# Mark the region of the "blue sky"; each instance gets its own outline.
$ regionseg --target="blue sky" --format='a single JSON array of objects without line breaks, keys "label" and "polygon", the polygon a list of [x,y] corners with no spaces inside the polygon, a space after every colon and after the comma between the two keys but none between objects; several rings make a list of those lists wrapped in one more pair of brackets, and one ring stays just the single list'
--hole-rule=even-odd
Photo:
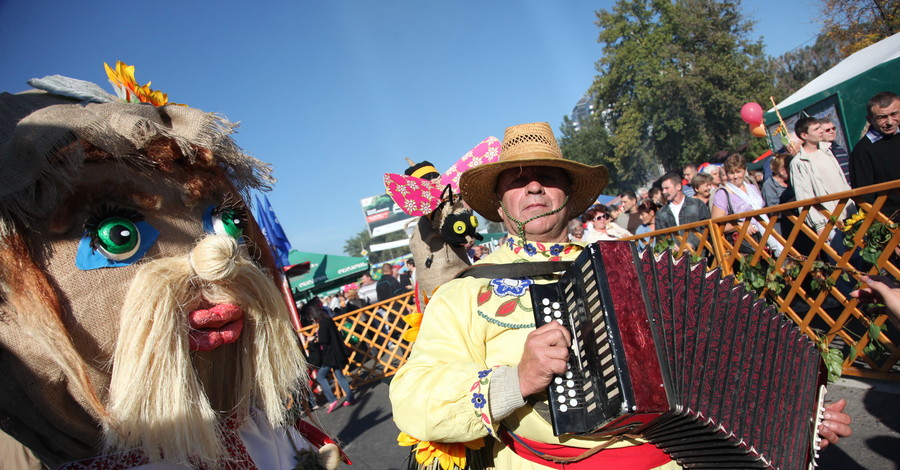
[{"label": "blue sky", "polygon": [[[94,82],[111,92],[102,64],[120,60],[136,67],[137,80],[169,94],[170,100],[220,114],[242,124],[235,138],[244,151],[272,164],[278,183],[268,196],[295,250],[341,254],[344,241],[365,227],[359,199],[384,192],[381,175],[404,170],[406,158],[432,161],[442,172],[486,136],[502,137],[506,125],[547,120],[555,130],[592,82],[600,55],[594,11],[611,7],[613,1],[468,1],[439,2],[390,0],[254,1],[165,0],[150,2],[0,0],[0,91],[19,92],[28,89],[26,80],[55,73]],[[818,3],[814,0],[744,2],[743,11],[758,22],[753,37],[762,37],[772,56],[812,42],[820,28]]]}]

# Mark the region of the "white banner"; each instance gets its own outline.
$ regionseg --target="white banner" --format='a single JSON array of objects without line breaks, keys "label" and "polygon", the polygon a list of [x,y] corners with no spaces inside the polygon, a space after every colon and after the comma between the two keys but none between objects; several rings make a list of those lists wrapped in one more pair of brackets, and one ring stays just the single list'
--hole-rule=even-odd
[{"label": "white banner", "polygon": [[360,201],[370,235],[370,236],[375,237],[404,229],[404,225],[415,218],[404,213],[396,203],[386,194],[383,194],[366,198]]},{"label": "white banner", "polygon": [[409,239],[403,239],[390,242],[383,243],[370,245],[369,251],[373,252],[385,250],[409,245]]}]

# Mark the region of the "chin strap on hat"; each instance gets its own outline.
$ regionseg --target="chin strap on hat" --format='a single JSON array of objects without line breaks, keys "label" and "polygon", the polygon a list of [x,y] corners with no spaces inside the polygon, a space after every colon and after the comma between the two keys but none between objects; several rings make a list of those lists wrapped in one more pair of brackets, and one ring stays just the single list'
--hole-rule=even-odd
[{"label": "chin strap on hat", "polygon": [[569,195],[566,195],[564,201],[559,207],[538,215],[534,216],[523,222],[518,220],[511,215],[505,206],[502,200],[500,202],[500,206],[507,218],[511,221],[516,224],[518,234],[517,236],[521,237],[523,241],[526,241],[526,235],[524,231],[524,226],[528,223],[539,218],[551,215],[557,213],[565,207],[569,199]]}]

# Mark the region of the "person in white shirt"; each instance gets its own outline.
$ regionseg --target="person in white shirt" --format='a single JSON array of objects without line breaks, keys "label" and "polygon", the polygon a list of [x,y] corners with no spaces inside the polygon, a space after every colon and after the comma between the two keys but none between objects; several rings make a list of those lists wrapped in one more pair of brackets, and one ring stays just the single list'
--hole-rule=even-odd
[{"label": "person in white shirt", "polygon": [[[818,144],[823,140],[820,123],[816,117],[799,118],[795,125],[795,132],[802,142],[799,152],[790,162],[790,180],[795,192],[798,201],[820,196],[826,196],[851,189],[838,162],[831,154],[820,149]],[[805,222],[818,233],[822,232],[828,221],[828,217],[816,210],[810,210]],[[830,213],[836,209],[837,200],[821,203]],[[848,211],[849,203],[840,214],[832,214],[842,220],[854,212]],[[835,232],[828,233],[829,240]]]},{"label": "person in white shirt", "polygon": [[585,214],[585,218],[593,225],[593,230],[584,235],[584,241],[592,243],[601,240],[613,240],[633,235],[613,221],[608,207],[602,204],[593,205]]}]

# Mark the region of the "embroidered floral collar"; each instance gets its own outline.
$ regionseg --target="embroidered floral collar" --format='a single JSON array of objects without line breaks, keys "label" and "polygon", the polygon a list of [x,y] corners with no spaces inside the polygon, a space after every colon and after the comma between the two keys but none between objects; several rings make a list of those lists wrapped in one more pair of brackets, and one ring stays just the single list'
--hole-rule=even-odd
[{"label": "embroidered floral collar", "polygon": [[541,257],[546,258],[550,261],[557,261],[561,260],[561,255],[583,250],[583,246],[575,243],[553,243],[547,244],[540,242],[524,241],[520,238],[510,236],[507,241],[507,247],[516,254],[524,253],[527,257]]}]

